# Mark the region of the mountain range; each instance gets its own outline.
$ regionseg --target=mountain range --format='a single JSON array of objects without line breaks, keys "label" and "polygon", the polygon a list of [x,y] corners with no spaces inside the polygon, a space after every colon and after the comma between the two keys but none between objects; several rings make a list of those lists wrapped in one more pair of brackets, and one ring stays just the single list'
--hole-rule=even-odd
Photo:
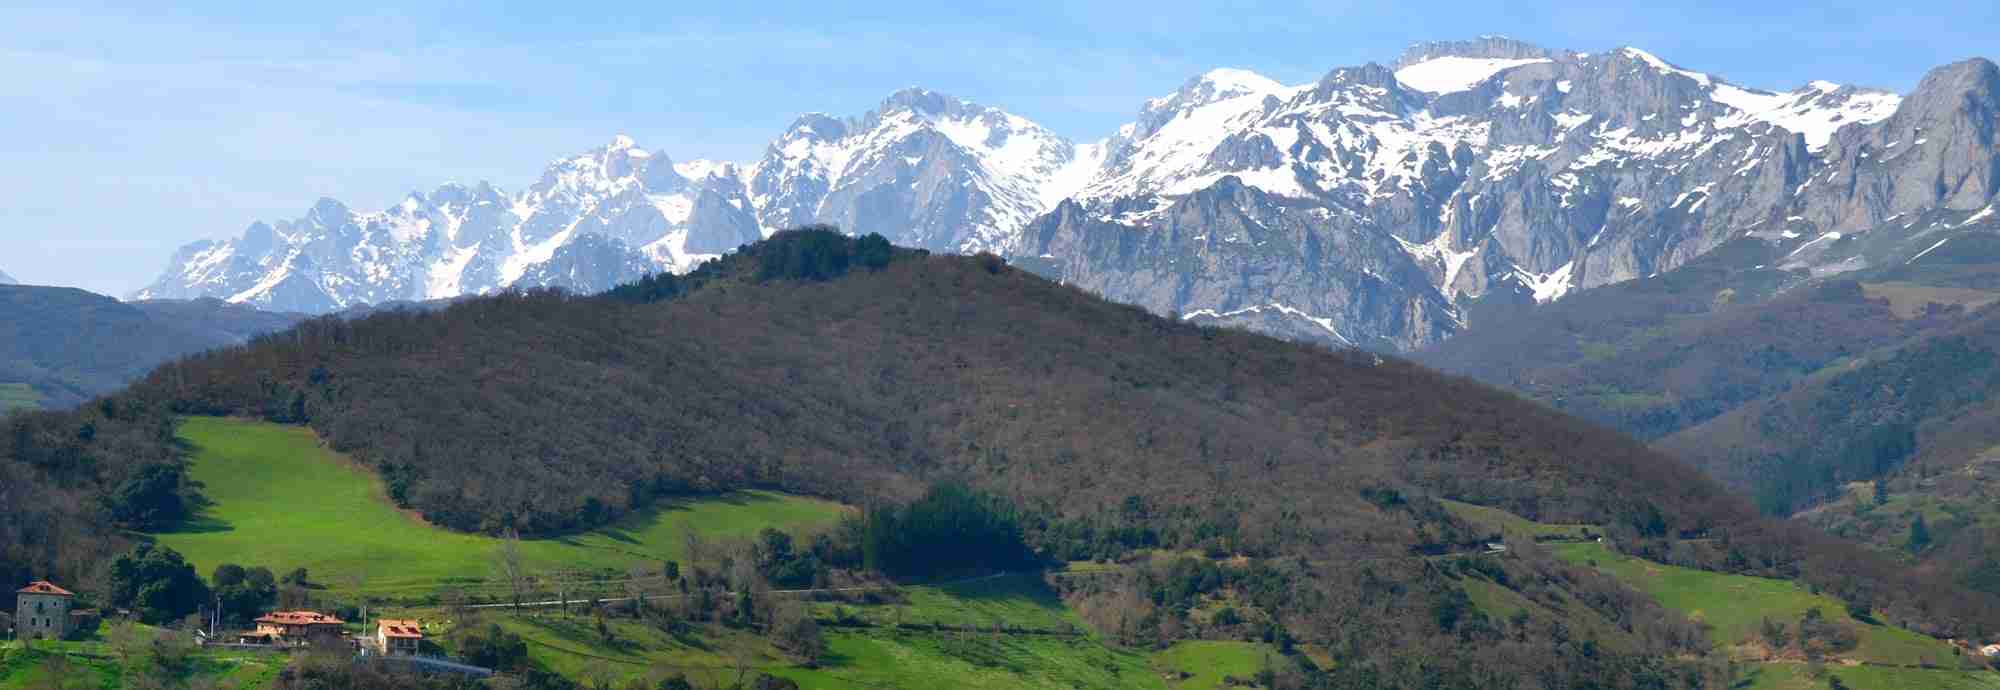
[{"label": "mountain range", "polygon": [[3,271],[0,271],[0,284],[16,284],[19,282],[7,274]]},{"label": "mountain range", "polygon": [[1908,95],[1819,81],[1778,93],[1743,87],[1633,48],[1579,54],[1488,36],[1470,41],[1418,44],[1392,63],[1337,68],[1311,84],[1287,85],[1243,70],[1216,69],[1142,105],[1134,121],[1097,142],[1074,143],[1018,115],[923,89],[900,90],[860,117],[801,116],[752,163],[673,160],[621,136],[601,148],[553,162],[530,188],[511,194],[489,184],[447,185],[374,213],[324,199],[297,220],[253,223],[239,238],[189,244],[138,298],[215,297],[270,309],[320,313],[384,301],[438,299],[538,284],[591,292],[654,271],[686,272],[699,262],[787,227],[825,223],[936,251],[994,252],[1029,270],[1159,313],[1331,344],[1406,351],[1443,340],[1471,326],[1482,305],[1547,303],[1572,292],[1669,271],[1746,234],[1781,250],[1784,265],[1825,275],[1865,268],[1866,256],[1837,249],[1845,238],[1922,249],[1959,229],[1911,221],[1951,213],[1961,227],[1991,212],[1999,177],[2000,67],[1978,58],[1935,68]]},{"label": "mountain range", "polygon": [[[1675,458],[1540,404],[1395,357],[1298,343],[1151,314],[1021,270],[993,256],[952,256],[891,246],[883,238],[804,230],[777,233],[680,276],[658,274],[593,297],[534,291],[465,299],[444,308],[307,320],[285,334],[164,364],[126,390],[73,409],[0,418],[0,474],[24,514],[0,524],[0,573],[56,573],[69,579],[133,546],[132,519],[183,520],[222,490],[182,478],[176,425],[202,415],[303,425],[284,433],[340,453],[381,484],[380,495],[430,525],[465,532],[565,539],[659,509],[664,502],[754,487],[890,510],[948,487],[981,492],[1056,570],[1086,559],[1195,593],[1216,592],[1259,623],[1229,636],[1143,618],[1185,615],[1120,586],[1121,570],[1080,571],[1092,579],[1051,584],[1100,635],[1134,647],[1253,639],[1338,661],[1309,668],[1322,682],[1258,682],[1265,687],[1724,687],[1735,674],[1725,648],[1740,638],[1682,616],[1599,572],[1597,558],[1617,559],[1799,581],[1741,597],[1809,590],[1846,631],[1895,630],[1917,649],[1946,650],[1916,634],[1985,639],[2000,620],[2000,601],[1789,522],[1759,517],[1749,503]],[[840,535],[888,530],[884,519],[814,538],[826,554],[879,552],[837,546]],[[1533,529],[1591,530],[1544,546]],[[1017,670],[1035,685],[1083,685]],[[1191,559],[1156,574],[1153,555]],[[695,536],[681,554],[721,550]],[[227,533],[229,522],[202,521],[192,529]],[[1200,574],[1209,561],[1246,574]],[[936,521],[972,522],[977,513],[955,511]],[[1486,522],[1503,514],[1531,531]],[[1569,562],[1554,548],[1596,554]],[[1094,615],[1134,612],[1140,623]]]}]

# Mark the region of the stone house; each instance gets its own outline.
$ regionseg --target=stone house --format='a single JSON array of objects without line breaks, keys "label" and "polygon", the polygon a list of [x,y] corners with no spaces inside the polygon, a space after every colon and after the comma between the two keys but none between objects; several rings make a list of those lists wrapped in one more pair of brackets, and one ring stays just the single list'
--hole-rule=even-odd
[{"label": "stone house", "polygon": [[70,611],[75,594],[47,581],[36,581],[16,592],[17,602],[15,619],[16,635],[17,639],[62,639],[70,633],[71,616]]}]

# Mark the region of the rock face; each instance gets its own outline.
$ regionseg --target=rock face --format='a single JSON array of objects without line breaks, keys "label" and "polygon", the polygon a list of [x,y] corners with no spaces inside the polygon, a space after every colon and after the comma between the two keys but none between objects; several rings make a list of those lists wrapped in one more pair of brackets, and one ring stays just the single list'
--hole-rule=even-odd
[{"label": "rock face", "polygon": [[[1801,244],[1788,261],[1823,273],[1859,268],[1866,253],[1824,251],[1843,236],[1898,228],[1899,217],[1990,209],[2000,173],[1994,137],[2000,118],[2000,70],[1984,59],[1940,67],[1908,96],[1818,81],[1781,94],[1740,87],[1631,48],[1586,55],[1490,37],[1416,45],[1394,62],[1335,69],[1313,84],[1288,86],[1243,70],[1214,70],[1142,105],[1134,121],[1098,143],[1074,144],[1021,117],[919,88],[898,92],[861,117],[802,116],[752,165],[700,162],[676,166],[621,139],[605,149],[558,162],[530,190],[510,196],[488,186],[446,187],[379,214],[356,214],[327,201],[296,222],[254,225],[237,241],[190,245],[146,296],[207,296],[319,312],[367,302],[474,294],[521,283],[590,289],[644,270],[688,270],[701,259],[784,227],[823,222],[938,251],[993,251],[1051,277],[1164,313],[1334,344],[1411,350],[1467,328],[1472,306],[1485,301],[1532,302],[1671,269],[1740,235]],[[584,236],[615,240],[559,252]]]},{"label": "rock face", "polygon": [[1334,70],[1314,84],[1289,88],[1239,72],[1215,71],[1142,109],[1137,121],[1111,140],[1104,170],[1075,200],[1030,224],[1018,253],[1026,265],[1060,279],[1162,312],[1331,342],[1408,350],[1466,327],[1465,310],[1476,300],[1553,300],[1568,292],[1666,271],[1746,232],[1781,239],[1876,227],[1895,215],[1933,208],[1975,210],[1993,201],[1994,66],[1982,60],[1941,68],[1908,97],[1818,81],[1784,94],[1745,89],[1629,48],[1593,55],[1558,52],[1503,39],[1417,45],[1391,67],[1372,65]]}]

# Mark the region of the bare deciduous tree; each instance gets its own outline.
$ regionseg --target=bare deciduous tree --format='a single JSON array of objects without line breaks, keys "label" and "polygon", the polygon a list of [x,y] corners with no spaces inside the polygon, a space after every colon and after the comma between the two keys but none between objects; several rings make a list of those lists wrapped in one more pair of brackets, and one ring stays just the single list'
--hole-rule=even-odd
[{"label": "bare deciduous tree", "polygon": [[527,578],[519,548],[519,534],[513,527],[508,527],[496,551],[495,564],[510,589],[512,606],[517,609],[521,606],[523,590]]}]

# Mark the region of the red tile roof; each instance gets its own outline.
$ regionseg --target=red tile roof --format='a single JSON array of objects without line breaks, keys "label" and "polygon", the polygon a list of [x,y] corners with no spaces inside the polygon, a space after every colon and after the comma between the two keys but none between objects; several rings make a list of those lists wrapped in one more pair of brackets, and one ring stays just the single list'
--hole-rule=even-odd
[{"label": "red tile roof", "polygon": [[274,612],[256,619],[256,623],[266,623],[282,625],[341,625],[345,622],[332,616],[309,611],[290,611],[286,612]]},{"label": "red tile roof", "polygon": [[73,597],[73,593],[46,581],[36,581],[17,591],[17,594],[37,594]]},{"label": "red tile roof", "polygon": [[422,639],[421,623],[413,620],[401,620],[383,619],[378,621],[378,629],[384,637],[397,638]]}]

